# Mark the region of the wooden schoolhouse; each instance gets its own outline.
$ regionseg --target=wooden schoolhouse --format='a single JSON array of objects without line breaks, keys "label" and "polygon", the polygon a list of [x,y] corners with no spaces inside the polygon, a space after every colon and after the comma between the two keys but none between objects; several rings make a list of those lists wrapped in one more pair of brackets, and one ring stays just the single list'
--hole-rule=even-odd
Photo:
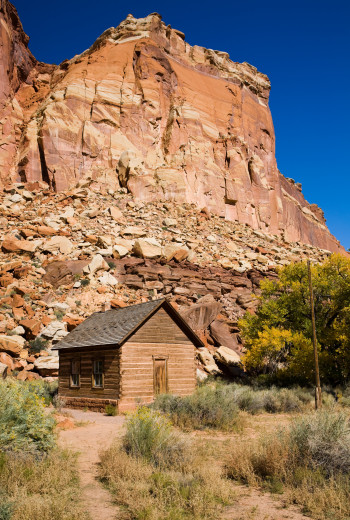
[{"label": "wooden schoolhouse", "polygon": [[203,347],[203,343],[176,310],[165,299],[161,299],[103,312],[96,312],[79,325],[55,346],[59,354],[59,395],[65,402],[68,407],[90,409],[103,412],[107,404],[115,405],[121,411],[132,409],[139,404],[152,402],[157,395],[163,393],[170,393],[182,396],[189,395],[194,391],[196,383],[195,354],[196,348]]}]

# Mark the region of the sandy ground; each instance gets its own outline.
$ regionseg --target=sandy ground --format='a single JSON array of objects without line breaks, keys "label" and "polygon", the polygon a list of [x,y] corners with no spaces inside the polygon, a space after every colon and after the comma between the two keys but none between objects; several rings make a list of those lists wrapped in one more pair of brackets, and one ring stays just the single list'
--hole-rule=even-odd
[{"label": "sandy ground", "polygon": [[66,409],[62,411],[70,417],[78,425],[74,429],[60,430],[59,437],[59,443],[62,447],[69,448],[79,453],[78,464],[80,476],[83,499],[86,509],[93,520],[113,520],[117,519],[119,510],[118,506],[114,504],[111,495],[98,480],[99,451],[108,448],[114,439],[121,434],[124,421],[124,416],[109,417],[100,413],[90,412],[85,412],[77,410]]},{"label": "sandy ground", "polygon": [[236,488],[239,499],[237,503],[233,506],[228,507],[224,515],[222,520],[311,520],[310,517],[306,517],[301,513],[299,508],[292,506],[285,507],[283,501],[274,496],[255,489],[244,486],[237,485]]},{"label": "sandy ground", "polygon": [[[59,437],[59,444],[63,447],[69,448],[79,453],[78,465],[80,475],[83,498],[86,508],[93,520],[119,520],[120,512],[111,495],[98,480],[99,451],[108,448],[114,439],[123,433],[124,416],[109,417],[99,413],[89,412],[67,409],[62,411],[63,415],[76,423],[74,428],[60,430]],[[235,504],[227,508],[222,520],[310,520],[310,518],[303,515],[297,507],[284,507],[283,498],[251,488],[245,486],[235,485],[239,499]],[[275,416],[267,414],[251,417],[244,431],[244,437],[255,437],[260,431],[270,431],[289,422],[291,416],[285,415]],[[192,436],[201,438],[204,442],[210,440],[216,444],[217,454],[225,450],[226,441],[231,442],[240,434],[226,434],[210,432],[192,432]],[[276,417],[279,421],[276,426]]]}]

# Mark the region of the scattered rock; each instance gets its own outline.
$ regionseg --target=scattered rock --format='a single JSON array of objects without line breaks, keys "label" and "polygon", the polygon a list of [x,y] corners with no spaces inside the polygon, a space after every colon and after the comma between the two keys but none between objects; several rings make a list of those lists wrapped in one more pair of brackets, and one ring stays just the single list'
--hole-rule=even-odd
[{"label": "scattered rock", "polygon": [[39,357],[35,360],[34,365],[37,370],[41,376],[58,376],[58,372],[59,364],[58,357],[46,356],[44,357]]},{"label": "scattered rock", "polygon": [[0,352],[5,352],[12,355],[17,356],[19,355],[23,348],[25,343],[25,339],[21,336],[11,335],[13,336],[8,336],[1,334],[0,337]]},{"label": "scattered rock", "polygon": [[227,347],[221,346],[215,351],[214,355],[214,359],[223,364],[229,367],[232,366],[239,366],[241,363],[241,359],[239,355],[234,351]]},{"label": "scattered rock", "polygon": [[43,249],[46,251],[53,253],[57,253],[68,254],[72,251],[73,247],[73,243],[67,238],[63,236],[53,236],[52,238],[43,245]]},{"label": "scattered rock", "polygon": [[5,378],[7,377],[8,367],[7,365],[0,362],[0,378],[6,379]]},{"label": "scattered rock", "polygon": [[91,261],[83,270],[84,273],[92,275],[101,270],[109,270],[110,268],[108,264],[104,259],[102,255],[98,254],[93,257]]},{"label": "scattered rock", "polygon": [[215,319],[221,310],[221,306],[211,295],[207,295],[198,300],[196,304],[192,305],[189,309],[185,310],[181,313],[183,317],[191,327],[195,330],[205,330]]},{"label": "scattered rock", "polygon": [[144,239],[140,239],[136,240],[133,249],[134,254],[138,257],[145,258],[154,258],[162,256],[162,247],[156,239],[150,238],[146,238]]}]

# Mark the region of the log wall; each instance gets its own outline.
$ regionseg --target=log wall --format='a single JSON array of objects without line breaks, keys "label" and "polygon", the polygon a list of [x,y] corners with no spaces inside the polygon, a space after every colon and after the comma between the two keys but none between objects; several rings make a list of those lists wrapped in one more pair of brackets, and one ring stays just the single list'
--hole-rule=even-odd
[{"label": "log wall", "polygon": [[[113,348],[90,347],[89,349],[81,349],[63,350],[59,351],[59,395],[64,399],[65,397],[80,398],[93,398],[117,400],[119,397],[120,377],[119,362],[119,350],[117,347]],[[93,359],[103,359],[104,363],[104,388],[93,388],[92,383]],[[70,379],[71,361],[74,359],[80,359],[80,388],[70,388]]]},{"label": "log wall", "polygon": [[121,378],[119,409],[121,411],[133,408],[140,403],[150,403],[154,398],[154,358],[166,358],[167,368],[168,392],[182,396],[191,394],[194,390],[196,385],[195,364],[195,348],[192,342],[164,310],[160,309],[157,313],[146,322],[121,348],[120,364]]}]

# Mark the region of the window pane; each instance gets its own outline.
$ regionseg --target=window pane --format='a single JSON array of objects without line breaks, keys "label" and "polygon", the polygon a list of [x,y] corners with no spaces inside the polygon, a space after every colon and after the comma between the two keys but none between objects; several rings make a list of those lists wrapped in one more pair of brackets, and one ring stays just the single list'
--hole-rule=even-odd
[{"label": "window pane", "polygon": [[102,360],[94,360],[94,374],[102,374],[103,372],[103,364]]},{"label": "window pane", "polygon": [[71,385],[74,386],[79,386],[79,375],[77,374],[72,374],[71,377]]},{"label": "window pane", "polygon": [[97,387],[102,387],[102,374],[94,374],[94,386]]}]

